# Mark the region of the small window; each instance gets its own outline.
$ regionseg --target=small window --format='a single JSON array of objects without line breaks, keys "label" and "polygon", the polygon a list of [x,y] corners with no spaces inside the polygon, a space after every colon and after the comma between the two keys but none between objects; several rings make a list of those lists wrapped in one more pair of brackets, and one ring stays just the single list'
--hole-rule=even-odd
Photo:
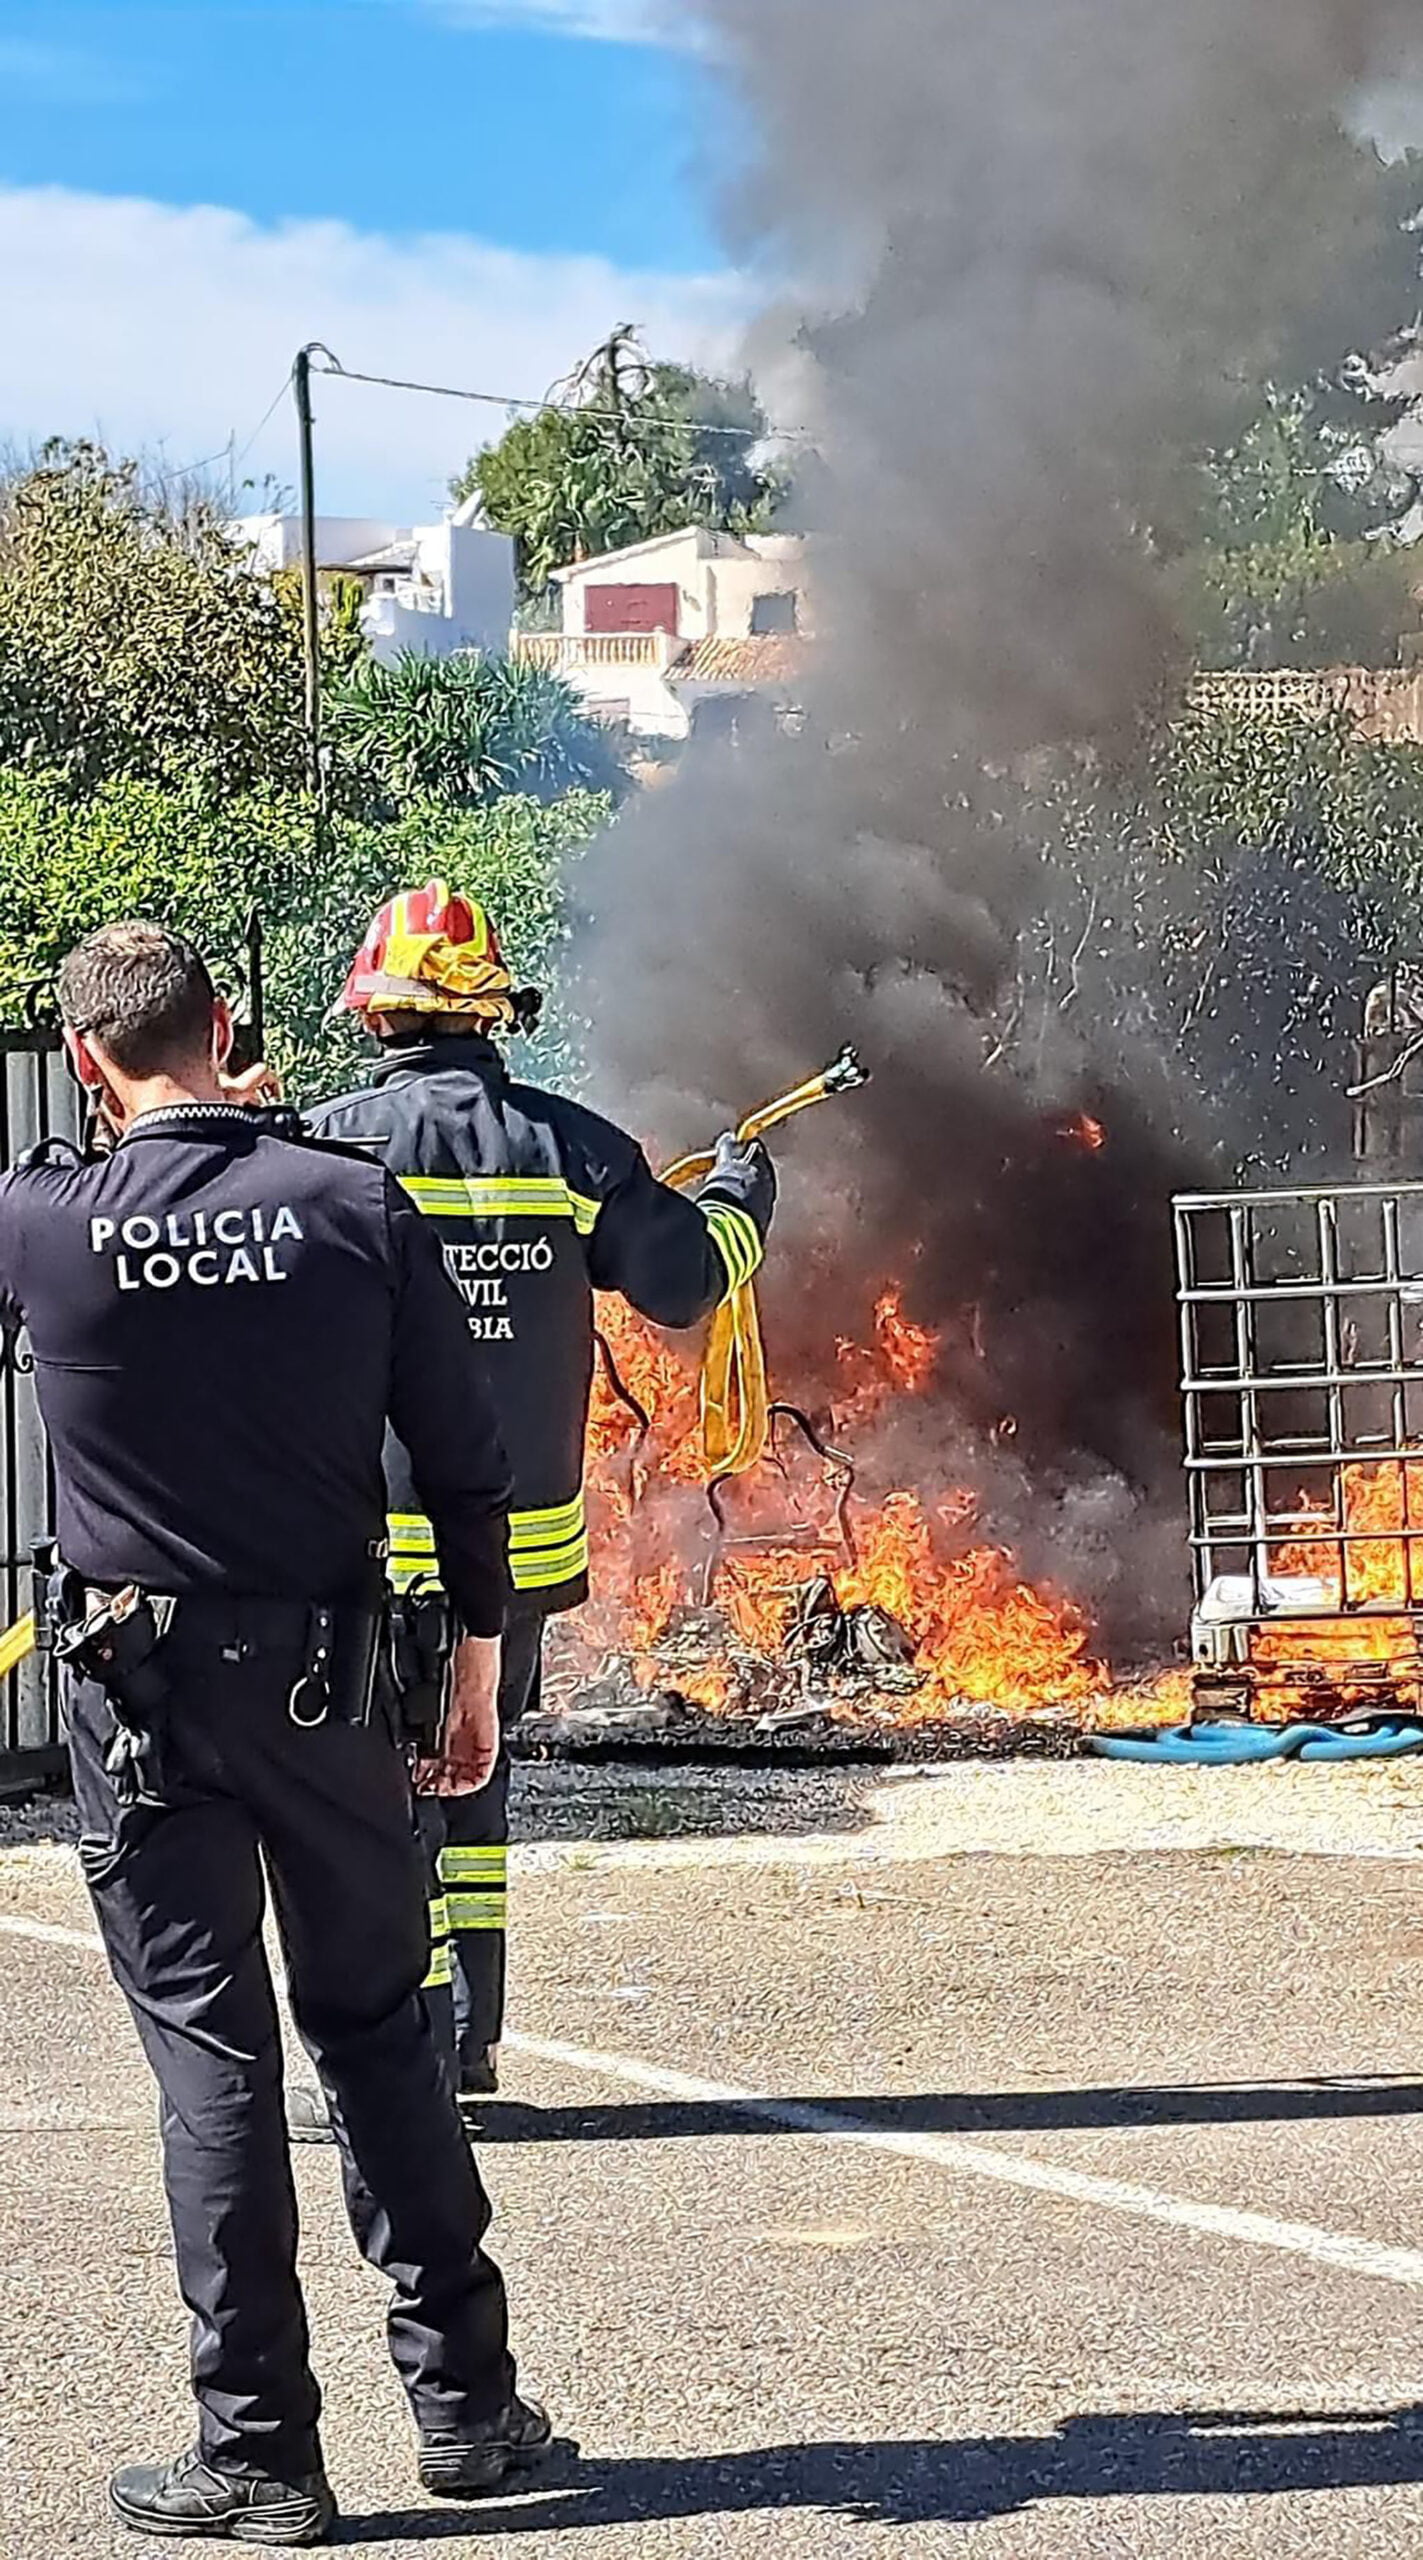
[{"label": "small window", "polygon": [[752,637],[793,634],[799,630],[799,598],[797,590],[764,592],[752,600],[750,629]]}]

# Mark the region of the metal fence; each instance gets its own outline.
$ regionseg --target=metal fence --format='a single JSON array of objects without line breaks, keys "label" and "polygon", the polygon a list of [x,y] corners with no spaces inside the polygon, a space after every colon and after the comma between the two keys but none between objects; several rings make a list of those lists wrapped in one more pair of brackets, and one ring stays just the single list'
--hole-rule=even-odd
[{"label": "metal fence", "polygon": [[1393,743],[1417,743],[1423,739],[1423,676],[1416,671],[1346,667],[1320,670],[1234,671],[1200,675],[1190,685],[1188,699],[1195,708],[1268,724],[1300,718],[1322,721],[1342,714],[1362,737]]},{"label": "metal fence", "polygon": [[[50,1472],[29,1355],[23,1339],[0,1375],[0,1623],[10,1627],[30,1607],[29,1570],[31,1549],[50,1529],[52,1512]],[[23,1151],[50,1134],[78,1136],[79,1106],[57,1039],[48,1033],[0,1033],[0,1167],[9,1168]],[[56,1689],[49,1669],[32,1658],[0,1685],[0,1786],[59,1773],[64,1764]]]}]

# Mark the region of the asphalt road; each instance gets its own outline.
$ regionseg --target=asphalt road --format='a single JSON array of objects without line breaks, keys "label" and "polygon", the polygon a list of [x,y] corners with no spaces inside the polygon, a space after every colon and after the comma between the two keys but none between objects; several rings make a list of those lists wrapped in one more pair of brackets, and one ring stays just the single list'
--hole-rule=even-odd
[{"label": "asphalt road", "polygon": [[[333,2471],[352,2544],[388,2556],[495,2540],[522,2560],[864,2559],[963,2552],[976,2560],[1196,2560],[1197,2553],[1413,2560],[1423,2536],[1423,2083],[1418,2073],[1419,1860],[1242,1852],[873,1858],[852,1829],[839,1855],[738,1862],[714,1839],[665,1867],[582,1855],[519,1881],[514,2007],[522,2036],[484,2150],[527,2377],[550,2397],[565,2442],[528,2493],[472,2511],[431,2506],[413,2485],[403,2410],[380,2348],[381,2287],[352,2257],[328,2152],[299,2154],[306,2262]],[[147,2079],[96,1954],[78,1880],[58,1853],[0,1855],[0,2533],[7,2560],[157,2551],[105,2522],[103,2473],[185,2441],[182,2321],[172,2291]]]}]

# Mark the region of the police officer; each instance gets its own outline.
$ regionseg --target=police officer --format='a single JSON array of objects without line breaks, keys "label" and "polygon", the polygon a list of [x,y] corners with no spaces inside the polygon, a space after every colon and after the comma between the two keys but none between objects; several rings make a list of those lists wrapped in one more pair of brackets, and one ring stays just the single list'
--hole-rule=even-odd
[{"label": "police officer", "polygon": [[59,992],[69,1058],[118,1138],[103,1162],[45,1146],[0,1185],[0,1287],[8,1326],[27,1325],[55,1465],[61,1566],[49,1588],[67,1695],[83,1864],[107,1952],[161,2089],[164,2166],[181,2290],[191,2312],[198,2443],[174,2463],[119,2472],[110,2498],[127,2526],[293,2546],[325,2540],[333,2520],[296,2258],[296,2209],[283,2123],[281,2039],[261,1933],[269,1878],[298,2022],[330,2097],[357,2243],[394,2286],[389,2343],[420,2434],[419,2477],[437,2495],[485,2491],[549,2436],[546,2416],[516,2395],[502,2278],[482,2246],[490,2216],[418,1993],[429,1955],[424,1882],[403,1766],[374,1680],[384,1526],[381,1448],[387,1417],[401,1433],[461,1629],[441,1783],[477,1789],[494,1763],[499,1639],[506,1595],[505,1466],[462,1311],[429,1230],[380,1167],[297,1142],[275,1121],[223,1096],[230,1021],[199,955],[158,925],[124,923],[95,934],[64,963]]},{"label": "police officer", "polygon": [[[543,1631],[550,1615],[577,1607],[588,1595],[589,1551],[583,1487],[585,1442],[593,1363],[593,1292],[619,1292],[654,1323],[691,1327],[759,1267],[775,1203],[775,1172],[764,1148],[723,1140],[715,1173],[696,1202],[657,1181],[635,1139],[570,1099],[512,1080],[494,1040],[537,1021],[540,998],[515,988],[491,921],[480,905],[435,881],[381,908],[353,967],[341,1002],[370,1026],[384,1051],[371,1086],[312,1112],[314,1129],[376,1151],[439,1238],[480,1348],[512,1471],[511,1560],[514,1595],[506,1636],[499,1712],[504,1733],[538,1701]],[[436,1909],[447,1911],[455,1957],[461,2088],[472,2094],[495,2089],[505,1989],[508,1756],[503,1750],[493,1783],[476,1797],[444,1801]],[[397,1587],[408,1588],[434,1573],[436,1544],[407,1459],[396,1449],[390,1462],[391,1554]],[[437,1389],[442,1343],[415,1338],[406,1347]],[[292,2127],[310,2136],[320,2129],[301,2115]]]}]

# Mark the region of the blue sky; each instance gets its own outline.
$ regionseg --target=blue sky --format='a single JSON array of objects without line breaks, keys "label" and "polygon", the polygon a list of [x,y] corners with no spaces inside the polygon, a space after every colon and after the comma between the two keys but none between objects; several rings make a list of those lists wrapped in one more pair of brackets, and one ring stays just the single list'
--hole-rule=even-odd
[{"label": "blue sky", "polygon": [[[21,443],[47,432],[101,432],[114,444],[160,445],[176,465],[237,440],[244,474],[292,475],[285,415],[248,443],[301,338],[324,337],[348,365],[538,392],[617,319],[633,319],[666,352],[729,356],[747,303],[744,282],[727,272],[714,230],[713,170],[725,140],[714,76],[687,40],[689,0],[0,0],[0,251],[10,312],[0,431]],[[473,439],[475,413],[351,390],[323,395],[323,503],[383,515],[428,506]]]}]

